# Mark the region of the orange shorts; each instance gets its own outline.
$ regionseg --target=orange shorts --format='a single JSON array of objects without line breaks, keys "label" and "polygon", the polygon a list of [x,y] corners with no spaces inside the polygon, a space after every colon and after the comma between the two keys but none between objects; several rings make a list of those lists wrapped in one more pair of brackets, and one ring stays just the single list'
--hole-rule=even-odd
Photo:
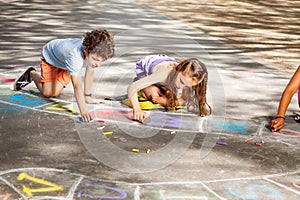
[{"label": "orange shorts", "polygon": [[43,59],[42,59],[40,64],[41,68],[41,81],[42,83],[47,82],[53,82],[58,81],[65,87],[67,86],[71,79],[71,78],[67,71],[56,67],[49,64]]}]

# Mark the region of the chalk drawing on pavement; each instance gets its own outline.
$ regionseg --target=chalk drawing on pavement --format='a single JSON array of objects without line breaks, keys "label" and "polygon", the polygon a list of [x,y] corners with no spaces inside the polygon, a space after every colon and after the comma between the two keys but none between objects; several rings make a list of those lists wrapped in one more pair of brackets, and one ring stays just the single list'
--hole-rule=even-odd
[{"label": "chalk drawing on pavement", "polygon": [[275,181],[276,177],[279,181],[281,177],[288,177],[296,183],[297,179],[296,177],[300,175],[300,170],[285,173],[264,175],[260,176],[202,181],[189,181],[134,183],[127,182],[106,180],[69,172],[70,171],[50,168],[19,168],[0,172],[0,198],[7,200],[11,200],[19,198],[26,199],[30,198],[41,199],[62,199],[66,200],[81,199],[152,199],[156,200],[173,199],[262,199],[291,199],[299,197],[300,191],[283,182]]}]

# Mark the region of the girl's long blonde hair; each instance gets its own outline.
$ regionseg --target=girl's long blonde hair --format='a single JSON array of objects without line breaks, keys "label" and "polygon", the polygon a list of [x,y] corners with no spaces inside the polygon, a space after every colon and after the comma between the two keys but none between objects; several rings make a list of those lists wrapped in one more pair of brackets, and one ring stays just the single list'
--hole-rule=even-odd
[{"label": "girl's long blonde hair", "polygon": [[175,82],[176,78],[180,72],[185,76],[188,76],[199,83],[191,88],[186,95],[187,95],[187,101],[186,105],[188,110],[191,111],[198,112],[200,116],[205,116],[211,114],[212,112],[211,106],[207,103],[206,96],[207,85],[208,77],[208,72],[206,67],[204,63],[195,58],[190,58],[179,63],[174,70],[172,70],[167,79],[167,85],[165,93],[166,97],[171,101],[169,106],[173,107],[178,105],[178,101],[176,96],[177,90],[175,86]]}]

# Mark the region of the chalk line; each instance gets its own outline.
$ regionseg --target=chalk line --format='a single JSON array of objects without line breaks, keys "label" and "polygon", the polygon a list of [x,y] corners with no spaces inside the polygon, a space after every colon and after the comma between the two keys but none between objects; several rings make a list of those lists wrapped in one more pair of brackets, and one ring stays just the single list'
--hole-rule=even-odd
[{"label": "chalk line", "polygon": [[135,188],[134,195],[134,200],[140,200],[140,186],[138,186]]},{"label": "chalk line", "polygon": [[199,181],[182,181],[158,182],[140,183],[133,183],[132,185],[146,186],[148,185],[152,186],[153,185],[169,185],[176,184],[180,185],[189,184],[199,184],[214,183],[231,181],[235,181],[252,180],[258,180],[266,178],[271,178],[283,176],[291,175],[295,174],[300,173],[300,169],[292,172],[290,172],[283,173],[264,175],[261,175],[250,177],[235,178],[219,179],[215,180]]},{"label": "chalk line", "polygon": [[71,199],[70,200],[74,199],[74,195],[77,188],[79,184],[80,184],[84,177],[81,177],[77,179],[74,184],[73,184],[69,190],[69,192],[67,196],[67,199]]},{"label": "chalk line", "polygon": [[225,199],[219,195],[209,187],[205,184],[203,183],[201,183],[203,187],[218,198],[222,200],[227,200]]},{"label": "chalk line", "polygon": [[[18,104],[4,101],[0,99],[0,103],[15,106],[32,110],[36,111],[41,112],[59,115],[63,116],[67,116],[71,118],[75,118],[79,117],[78,115],[74,115],[65,113],[56,112],[47,110],[38,109],[36,109],[53,103],[55,102],[46,103],[42,105],[39,105],[35,107],[31,107]],[[145,127],[148,127],[155,130],[173,131],[175,130],[178,132],[201,133],[197,130],[179,129],[175,129],[159,127],[149,126],[145,125]],[[135,122],[123,122],[115,120],[106,119],[104,118],[100,118],[102,119],[109,122],[116,122],[121,124],[130,125],[134,125]],[[99,109],[104,108],[113,108],[108,106],[103,106]],[[99,107],[95,109],[89,112],[93,112],[100,108]],[[71,102],[65,101],[60,101],[63,102],[71,104]],[[122,109],[117,108],[114,110],[121,110],[122,112]],[[28,94],[28,95],[36,97],[36,96]],[[218,134],[216,133],[211,133],[214,134]],[[130,110],[131,112],[131,109]]]},{"label": "chalk line", "polygon": [[282,184],[274,181],[267,178],[262,178],[265,180],[276,185],[292,192],[298,195],[300,195],[300,192]]},{"label": "chalk line", "polygon": [[12,184],[2,177],[0,177],[0,181],[1,180],[16,192],[21,196],[24,198],[26,198],[26,196]]},{"label": "chalk line", "polygon": [[35,171],[42,171],[57,172],[69,172],[68,170],[64,170],[52,168],[39,167],[37,168],[21,168],[13,169],[2,171],[0,171],[0,176],[5,174],[19,172],[30,171],[28,170]]},{"label": "chalk line", "polygon": [[70,114],[63,113],[59,113],[51,111],[38,109],[34,107],[30,107],[17,104],[0,100],[0,103],[11,105],[19,107],[24,108],[31,110],[33,110],[46,113],[61,115],[71,117],[69,118],[74,118],[79,116],[75,116]]},{"label": "chalk line", "polygon": [[[47,199],[51,200],[49,199],[58,200],[73,200],[71,199],[67,199],[64,197],[59,197],[47,196],[44,196],[40,197],[30,197],[30,200],[49,200]],[[27,197],[26,199],[28,199]]]},{"label": "chalk line", "polygon": [[[257,180],[264,180],[268,182],[272,183],[282,188],[292,192],[300,196],[300,192],[289,187],[269,179],[270,178],[291,175],[295,174],[300,173],[300,170],[298,170],[291,172],[282,173],[259,176],[248,177],[238,178],[224,179],[204,181],[178,181],[160,182],[138,183],[132,183],[119,181],[105,180],[91,177],[79,174],[69,172],[68,170],[64,170],[52,168],[46,168],[40,167],[42,168],[25,168],[13,169],[0,172],[0,181],[1,180],[15,191],[24,198],[26,199],[27,197],[10,183],[5,179],[1,175],[17,172],[21,172],[33,170],[34,171],[49,171],[63,173],[67,173],[73,175],[80,176],[74,182],[74,183],[69,190],[67,197],[53,197],[49,196],[37,197],[32,198],[38,200],[45,199],[68,200],[72,200],[77,188],[84,178],[91,179],[108,183],[120,184],[132,186],[136,186],[134,193],[134,200],[140,200],[140,186],[171,185],[186,185],[199,184],[201,185],[212,194],[221,200],[226,200],[226,199],[217,194],[213,189],[206,185],[206,183],[215,183],[229,181]],[[198,199],[201,197],[193,197],[194,199]],[[193,198],[189,196],[187,197]]]}]

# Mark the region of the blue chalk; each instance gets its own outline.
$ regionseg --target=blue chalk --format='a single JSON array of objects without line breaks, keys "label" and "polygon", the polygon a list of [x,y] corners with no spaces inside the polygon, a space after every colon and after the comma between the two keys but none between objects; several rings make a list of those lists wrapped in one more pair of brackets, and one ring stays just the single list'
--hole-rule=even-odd
[{"label": "blue chalk", "polygon": [[226,146],[229,145],[225,142],[222,142],[220,141],[215,144],[217,144]]}]

